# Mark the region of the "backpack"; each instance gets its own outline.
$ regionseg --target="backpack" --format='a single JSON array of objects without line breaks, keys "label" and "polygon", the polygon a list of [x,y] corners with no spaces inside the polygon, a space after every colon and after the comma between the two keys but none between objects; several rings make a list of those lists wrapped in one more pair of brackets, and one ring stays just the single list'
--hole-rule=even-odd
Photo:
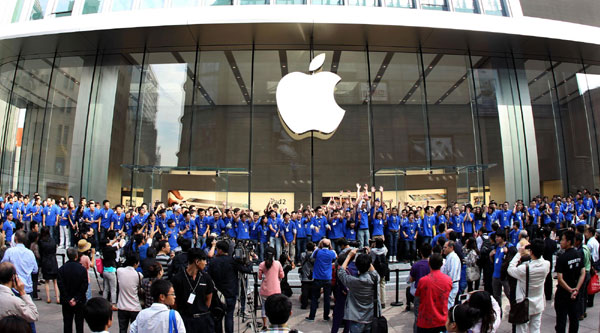
[{"label": "backpack", "polygon": [[301,281],[312,281],[313,279],[313,271],[315,259],[311,257],[312,256],[307,253],[302,253],[301,267],[299,271]]},{"label": "backpack", "polygon": [[375,258],[373,264],[374,267],[377,272],[383,279],[384,276],[386,280],[389,280],[389,274],[390,272],[389,267],[386,256],[385,254],[381,254],[379,255],[375,255]]},{"label": "backpack", "polygon": [[486,265],[486,261],[489,261],[489,255],[493,249],[494,248],[491,241],[488,236],[483,236],[483,240],[482,245],[480,251],[480,255],[476,263],[478,267],[483,267]]}]

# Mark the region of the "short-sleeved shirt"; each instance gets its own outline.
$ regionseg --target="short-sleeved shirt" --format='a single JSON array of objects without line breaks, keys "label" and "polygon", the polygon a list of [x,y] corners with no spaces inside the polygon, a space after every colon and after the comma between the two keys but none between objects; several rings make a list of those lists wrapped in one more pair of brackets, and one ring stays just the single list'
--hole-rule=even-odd
[{"label": "short-sleeved shirt", "polygon": [[[206,305],[206,296],[213,293],[214,285],[212,280],[208,273],[202,272],[198,272],[195,279],[188,275],[185,269],[181,269],[171,280],[176,296],[177,309],[182,317],[191,317],[195,314],[201,314],[210,311]],[[187,303],[193,289],[195,296],[193,304]]]},{"label": "short-sleeved shirt", "polygon": [[410,275],[415,283],[415,288],[419,287],[418,286],[418,281],[424,276],[425,276],[430,273],[430,269],[429,264],[427,259],[422,259],[414,264],[411,268],[410,273]]},{"label": "short-sleeved shirt", "polygon": [[[567,285],[568,285],[572,288],[576,288],[583,264],[583,260],[579,252],[575,248],[570,248],[557,258],[556,263],[556,267],[555,269],[557,273],[562,273],[563,279]],[[557,288],[556,296],[558,297],[561,296],[567,298],[570,296],[568,292],[559,285]]]},{"label": "short-sleeved shirt", "polygon": [[415,296],[420,297],[420,302],[418,311],[419,315],[417,319],[417,327],[424,328],[432,328],[445,326],[446,320],[448,313],[448,299],[452,286],[452,279],[438,270],[435,270],[420,279]]},{"label": "short-sleeved shirt", "polygon": [[332,263],[336,258],[336,254],[334,251],[327,249],[317,249],[313,254],[313,258],[315,258],[315,261],[313,269],[313,276],[315,280],[332,280]]}]

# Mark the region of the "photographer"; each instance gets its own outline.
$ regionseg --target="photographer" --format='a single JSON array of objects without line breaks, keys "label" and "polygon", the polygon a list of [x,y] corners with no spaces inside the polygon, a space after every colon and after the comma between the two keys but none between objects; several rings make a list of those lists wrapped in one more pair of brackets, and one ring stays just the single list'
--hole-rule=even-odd
[{"label": "photographer", "polygon": [[[215,284],[216,289],[222,293],[225,298],[227,310],[225,317],[225,332],[229,333],[233,333],[233,317],[237,298],[239,291],[239,278],[238,273],[252,273],[252,266],[248,264],[244,264],[234,259],[229,253],[230,245],[228,241],[222,240],[217,242],[217,256],[212,259],[208,268],[208,272]],[[215,323],[215,332],[222,332],[222,324],[219,322]],[[249,257],[247,262],[250,262],[252,258]]]},{"label": "photographer", "polygon": [[313,274],[314,278],[311,295],[311,304],[309,317],[305,318],[309,321],[314,321],[321,289],[323,289],[324,307],[324,312],[323,317],[325,321],[329,320],[330,301],[331,293],[332,265],[333,261],[338,257],[332,249],[331,243],[329,239],[322,239],[319,244],[319,249],[314,252],[311,257],[315,259]]}]

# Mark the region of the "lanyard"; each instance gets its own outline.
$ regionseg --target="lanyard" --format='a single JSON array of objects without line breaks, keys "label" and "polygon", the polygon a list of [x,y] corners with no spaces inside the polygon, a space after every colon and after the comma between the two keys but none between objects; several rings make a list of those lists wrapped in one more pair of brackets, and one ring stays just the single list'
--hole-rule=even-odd
[{"label": "lanyard", "polygon": [[[192,290],[192,285],[186,271],[186,279],[189,285],[191,290],[191,294],[195,294],[195,291],[199,284],[201,279],[201,276],[198,276],[198,280],[195,287],[194,286]],[[200,270],[199,272],[198,270],[197,274],[201,274]]]}]

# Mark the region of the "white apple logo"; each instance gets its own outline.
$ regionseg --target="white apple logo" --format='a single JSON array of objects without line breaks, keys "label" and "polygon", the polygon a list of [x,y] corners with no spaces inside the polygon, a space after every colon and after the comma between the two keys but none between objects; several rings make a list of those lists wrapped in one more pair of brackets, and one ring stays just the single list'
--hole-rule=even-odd
[{"label": "white apple logo", "polygon": [[281,79],[277,87],[276,96],[279,114],[283,125],[291,136],[296,139],[301,139],[310,136],[310,131],[317,131],[316,136],[322,139],[327,139],[332,136],[344,117],[345,111],[336,102],[334,96],[334,90],[341,77],[334,73],[325,71],[317,72],[323,65],[325,58],[325,54],[320,54],[311,61],[309,68],[310,75],[299,72],[293,72],[288,74]]}]

